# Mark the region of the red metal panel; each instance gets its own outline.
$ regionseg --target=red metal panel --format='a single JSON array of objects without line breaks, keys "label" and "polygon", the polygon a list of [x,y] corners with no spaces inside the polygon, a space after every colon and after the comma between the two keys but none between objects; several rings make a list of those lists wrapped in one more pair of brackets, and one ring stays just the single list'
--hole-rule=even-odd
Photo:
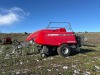
[{"label": "red metal panel", "polygon": [[74,44],[77,43],[75,37],[74,38],[74,33],[72,32],[66,32],[66,30],[62,28],[54,30],[47,29],[41,30],[36,32],[32,34],[27,37],[27,40],[31,40],[34,39],[34,43],[35,42],[39,44],[46,45],[50,45],[59,46],[64,43],[70,43]]},{"label": "red metal panel", "polygon": [[45,39],[44,43],[50,45],[54,45],[59,46],[64,43],[76,43],[76,40],[73,33],[71,32],[65,32],[67,33],[63,32],[58,32],[60,33],[56,32],[52,33],[53,32],[47,32],[49,33],[45,32],[45,38],[43,39]]},{"label": "red metal panel", "polygon": [[38,35],[38,33],[42,30],[38,30],[40,31],[37,31],[29,35],[26,39],[26,41],[29,41],[35,39]]}]

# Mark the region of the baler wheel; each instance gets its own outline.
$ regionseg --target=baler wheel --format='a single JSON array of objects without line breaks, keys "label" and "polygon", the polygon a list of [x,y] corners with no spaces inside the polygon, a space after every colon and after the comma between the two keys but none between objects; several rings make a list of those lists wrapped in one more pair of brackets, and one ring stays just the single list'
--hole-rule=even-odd
[{"label": "baler wheel", "polygon": [[62,56],[62,57],[66,57],[70,55],[71,51],[70,47],[66,44],[62,44],[61,46],[57,48],[57,50],[58,54]]}]

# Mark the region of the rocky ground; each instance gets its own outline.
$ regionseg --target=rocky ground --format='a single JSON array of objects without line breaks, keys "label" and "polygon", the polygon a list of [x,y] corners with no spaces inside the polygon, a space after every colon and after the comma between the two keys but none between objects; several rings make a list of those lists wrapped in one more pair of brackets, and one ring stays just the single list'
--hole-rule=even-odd
[{"label": "rocky ground", "polygon": [[[64,58],[56,54],[51,55],[45,58],[43,58],[39,57],[38,53],[37,53],[35,48],[33,47],[28,47],[22,48],[23,54],[16,53],[12,52],[14,51],[13,45],[0,45],[0,75],[100,75],[100,33],[78,33],[80,34],[84,34],[85,37],[87,37],[88,41],[85,43],[95,45],[93,46],[89,45],[83,46],[81,47],[81,51],[79,52],[73,52],[71,55],[71,56]],[[17,34],[13,36],[16,36],[14,37],[19,39],[17,40],[21,40],[24,41],[27,35],[22,34],[22,35]],[[26,53],[32,51],[34,52],[30,55],[27,55]],[[22,38],[20,37],[24,37],[24,40]],[[6,35],[5,34],[4,36],[1,37],[7,36]],[[9,36],[8,34],[7,37],[8,36]]]}]

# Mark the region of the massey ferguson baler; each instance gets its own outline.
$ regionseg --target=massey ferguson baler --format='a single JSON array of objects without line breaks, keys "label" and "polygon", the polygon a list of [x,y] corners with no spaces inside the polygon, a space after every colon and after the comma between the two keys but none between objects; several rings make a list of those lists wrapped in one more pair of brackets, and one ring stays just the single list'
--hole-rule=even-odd
[{"label": "massey ferguson baler", "polygon": [[[80,37],[80,36],[75,35],[74,32],[70,31],[66,31],[68,30],[64,27],[59,27],[61,28],[57,27],[50,27],[51,21],[50,23],[46,29],[39,30],[29,35],[26,40],[31,42],[32,43],[36,42],[34,43],[39,44],[41,45],[37,47],[39,49],[40,53],[41,56],[43,57],[47,55],[48,54],[49,54],[54,51],[57,51],[58,54],[64,57],[66,57],[70,55],[72,51],[72,50],[76,50],[79,49],[80,45],[81,47],[82,41]],[[60,22],[63,23],[67,23],[69,28],[67,29],[71,29],[70,23],[64,22]],[[59,22],[52,22],[55,23],[61,23]]]}]

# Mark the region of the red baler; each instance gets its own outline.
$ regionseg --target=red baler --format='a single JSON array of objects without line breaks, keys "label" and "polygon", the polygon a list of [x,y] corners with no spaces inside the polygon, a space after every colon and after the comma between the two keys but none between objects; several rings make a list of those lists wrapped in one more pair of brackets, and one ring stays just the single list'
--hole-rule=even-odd
[{"label": "red baler", "polygon": [[[29,35],[26,40],[29,41],[37,43],[35,44],[40,44],[41,46],[42,47],[38,49],[40,49],[40,53],[42,57],[46,56],[46,55],[51,53],[51,52],[56,50],[58,53],[60,55],[64,57],[69,56],[67,55],[71,55],[70,54],[72,50],[72,49],[76,49],[80,47],[81,45],[81,41],[80,37],[75,35],[74,32],[70,31],[67,31],[67,29],[63,27],[57,27],[53,29],[53,28],[49,26],[45,29],[39,30]],[[67,23],[68,25],[68,27],[71,27],[69,23],[65,22],[62,23]],[[57,22],[52,22],[55,23],[59,23]],[[72,28],[70,28],[68,28],[70,29]],[[50,23],[51,25],[51,22]]]}]

